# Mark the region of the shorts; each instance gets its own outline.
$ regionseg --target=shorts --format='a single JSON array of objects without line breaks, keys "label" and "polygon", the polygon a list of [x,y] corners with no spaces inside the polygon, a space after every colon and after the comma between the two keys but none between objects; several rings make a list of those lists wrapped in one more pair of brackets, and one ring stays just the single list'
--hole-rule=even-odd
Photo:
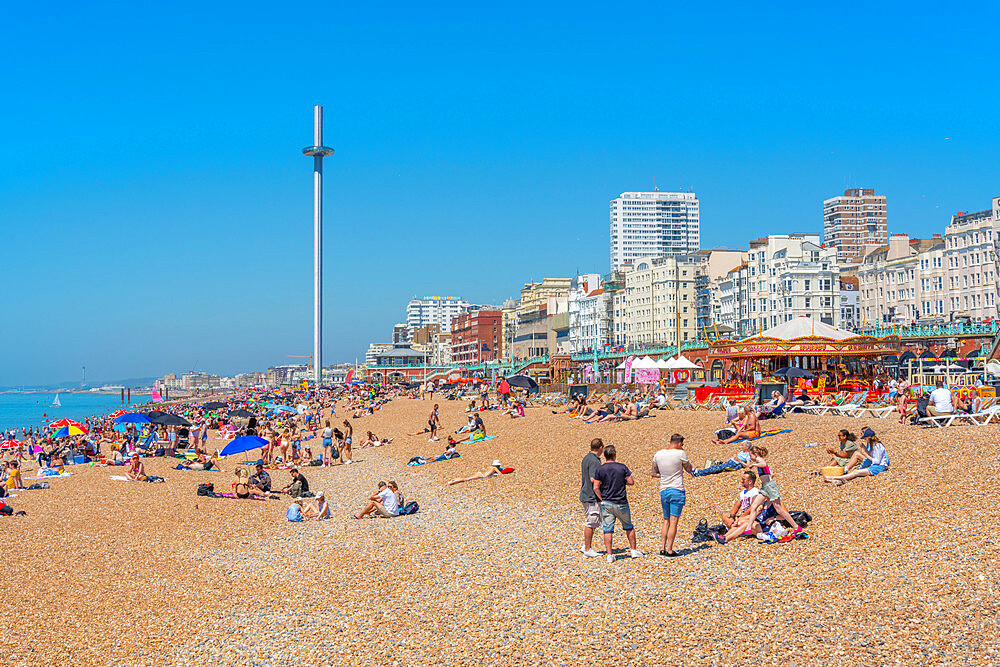
[{"label": "shorts", "polygon": [[761,494],[771,501],[775,501],[780,499],[780,493],[776,484],[773,480],[769,480],[761,484],[760,491]]},{"label": "shorts", "polygon": [[849,462],[850,462],[851,458],[849,457],[845,458],[843,457],[833,456],[835,460],[840,467],[846,467]]},{"label": "shorts", "polygon": [[605,501],[601,502],[602,526],[603,533],[613,534],[616,520],[620,521],[623,530],[627,532],[634,529],[631,519],[630,508],[627,503],[621,504]]},{"label": "shorts", "polygon": [[375,512],[380,516],[386,518],[393,518],[397,515],[395,515],[386,510],[384,506],[380,505],[376,505]]},{"label": "shorts", "polygon": [[601,502],[583,502],[583,507],[585,516],[584,527],[590,528],[596,530],[601,524]]},{"label": "shorts", "polygon": [[870,476],[874,476],[889,469],[889,465],[881,465],[873,464],[870,459],[865,459],[863,463],[860,465],[860,469],[864,469],[868,470]]},{"label": "shorts", "polygon": [[436,427],[434,423],[434,422],[429,420],[428,423],[431,430],[434,430]]},{"label": "shorts", "polygon": [[323,438],[322,445],[324,447],[328,447],[332,446],[332,439],[330,438]]},{"label": "shorts", "polygon": [[682,490],[667,488],[660,491],[661,506],[664,520],[671,517],[680,517],[686,500],[685,492]]},{"label": "shorts", "polygon": [[352,445],[352,438],[350,437],[346,437],[344,441],[346,445]]}]

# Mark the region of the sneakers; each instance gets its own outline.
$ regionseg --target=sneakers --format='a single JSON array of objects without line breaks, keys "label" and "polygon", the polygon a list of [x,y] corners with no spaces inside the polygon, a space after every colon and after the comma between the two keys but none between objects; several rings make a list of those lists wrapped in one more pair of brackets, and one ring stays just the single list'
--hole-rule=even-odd
[{"label": "sneakers", "polygon": [[639,558],[644,556],[644,553],[639,550],[635,549],[631,549],[633,550],[630,550],[630,557],[633,558]]},{"label": "sneakers", "polygon": [[608,554],[607,553],[606,558],[607,563],[612,564],[615,560],[615,556],[612,554]]},{"label": "sneakers", "polygon": [[436,442],[440,440],[440,438],[436,436],[430,440]]},{"label": "sneakers", "polygon": [[602,554],[592,548],[581,553],[588,558],[593,558],[598,557]]}]

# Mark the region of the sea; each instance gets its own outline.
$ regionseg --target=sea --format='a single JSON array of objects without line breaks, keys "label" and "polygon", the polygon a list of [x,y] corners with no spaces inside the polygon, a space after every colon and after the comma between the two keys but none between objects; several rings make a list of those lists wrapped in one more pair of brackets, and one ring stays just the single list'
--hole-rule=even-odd
[{"label": "sea", "polygon": [[19,429],[34,426],[42,426],[52,421],[64,418],[79,420],[92,416],[107,414],[121,408],[128,409],[129,405],[148,403],[151,399],[150,395],[138,395],[133,393],[129,404],[122,403],[120,394],[70,393],[62,392],[58,394],[61,406],[52,406],[56,392],[38,392],[36,393],[0,393],[0,431],[13,428]]}]

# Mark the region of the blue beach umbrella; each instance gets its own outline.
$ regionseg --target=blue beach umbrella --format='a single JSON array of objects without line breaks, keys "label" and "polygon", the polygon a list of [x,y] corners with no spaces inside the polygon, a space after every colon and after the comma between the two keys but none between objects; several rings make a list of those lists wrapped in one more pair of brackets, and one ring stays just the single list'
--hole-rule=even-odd
[{"label": "blue beach umbrella", "polygon": [[130,423],[137,424],[151,423],[151,419],[147,415],[140,413],[126,413],[114,419],[115,423],[122,424]]},{"label": "blue beach umbrella", "polygon": [[266,439],[256,436],[243,436],[234,439],[226,445],[220,453],[221,457],[249,451],[255,449],[264,447],[269,443]]}]

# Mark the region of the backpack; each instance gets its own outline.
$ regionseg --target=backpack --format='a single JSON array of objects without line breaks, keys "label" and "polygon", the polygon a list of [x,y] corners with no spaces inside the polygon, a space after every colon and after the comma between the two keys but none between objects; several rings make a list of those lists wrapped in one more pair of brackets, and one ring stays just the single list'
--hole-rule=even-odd
[{"label": "backpack", "polygon": [[925,418],[929,416],[927,410],[929,405],[930,399],[929,395],[924,395],[919,398],[916,403],[916,408],[918,416],[922,418]]},{"label": "backpack", "polygon": [[200,496],[215,497],[214,487],[214,483],[200,483],[197,488],[197,495]]},{"label": "backpack", "polygon": [[419,505],[414,501],[410,501],[412,502],[407,503],[401,508],[400,508],[398,513],[400,516],[407,515],[415,514],[419,509]]},{"label": "backpack", "polygon": [[301,522],[303,517],[302,516],[301,509],[298,504],[292,503],[288,508],[286,512],[286,519],[290,522]]}]

